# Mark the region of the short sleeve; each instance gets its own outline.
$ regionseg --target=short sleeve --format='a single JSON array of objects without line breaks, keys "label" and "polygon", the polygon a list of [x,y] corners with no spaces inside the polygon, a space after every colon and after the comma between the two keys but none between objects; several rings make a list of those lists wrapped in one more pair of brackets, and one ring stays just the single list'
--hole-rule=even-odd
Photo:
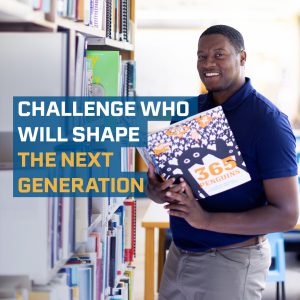
[{"label": "short sleeve", "polygon": [[263,121],[258,133],[258,138],[256,148],[257,159],[259,174],[262,179],[268,179],[295,176],[298,172],[296,156],[296,141],[289,122],[287,116],[280,112],[276,112],[274,113],[269,113]]}]

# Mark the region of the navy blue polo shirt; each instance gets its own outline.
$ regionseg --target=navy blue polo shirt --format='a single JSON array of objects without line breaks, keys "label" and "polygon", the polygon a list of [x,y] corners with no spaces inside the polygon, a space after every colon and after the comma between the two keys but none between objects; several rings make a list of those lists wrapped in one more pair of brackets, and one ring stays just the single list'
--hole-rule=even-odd
[{"label": "navy blue polo shirt", "polygon": [[[251,177],[251,181],[229,190],[206,198],[198,200],[203,208],[210,212],[241,212],[253,209],[267,204],[267,200],[263,186],[263,180],[267,179],[293,176],[297,175],[297,167],[295,147],[295,138],[291,129],[287,116],[280,111],[277,107],[253,88],[249,78],[246,78],[246,82],[241,88],[222,105],[222,107],[230,125]],[[254,236],[252,235],[245,235],[227,234],[204,230],[197,229],[191,226],[182,218],[170,216],[170,225],[174,241],[177,246],[183,249],[191,251],[204,251],[209,249],[241,242]],[[215,105],[212,98],[212,93],[198,96],[198,107],[200,112],[213,108]]]}]

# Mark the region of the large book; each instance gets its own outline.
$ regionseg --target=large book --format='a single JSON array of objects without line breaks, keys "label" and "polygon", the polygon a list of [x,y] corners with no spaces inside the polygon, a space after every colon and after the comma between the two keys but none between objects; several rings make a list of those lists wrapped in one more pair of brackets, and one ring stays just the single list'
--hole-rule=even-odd
[{"label": "large book", "polygon": [[91,50],[87,50],[87,58],[92,60],[92,84],[93,82],[92,92],[90,96],[119,96],[120,66],[120,56],[118,51],[107,51]]},{"label": "large book", "polygon": [[164,179],[175,177],[176,179],[183,178],[188,182],[192,189],[195,198],[204,198],[227,190],[238,186],[251,180],[244,161],[231,129],[221,106],[216,107],[203,112],[171,125],[169,127],[153,132],[148,135],[148,147],[138,149],[147,164],[152,163],[155,168],[157,173]]},{"label": "large book", "polygon": [[93,278],[93,271],[90,265],[85,265],[83,264],[78,267],[78,277],[79,295],[79,299],[82,300],[92,300],[93,298],[93,282],[92,284]]}]

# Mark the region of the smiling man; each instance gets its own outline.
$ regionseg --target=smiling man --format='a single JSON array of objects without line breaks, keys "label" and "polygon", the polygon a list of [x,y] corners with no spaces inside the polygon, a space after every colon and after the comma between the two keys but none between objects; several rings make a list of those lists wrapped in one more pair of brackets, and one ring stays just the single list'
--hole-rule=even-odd
[{"label": "smiling man", "polygon": [[161,182],[155,174],[153,166],[149,166],[148,177],[149,181],[147,189],[149,197],[158,203],[166,203],[165,207],[169,213],[173,240],[164,269],[159,296],[160,300],[198,299],[205,300],[257,300],[261,298],[270,264],[270,248],[265,234],[272,232],[285,231],[295,227],[298,217],[297,167],[295,149],[295,140],[287,117],[273,104],[253,88],[250,81],[244,74],[246,55],[243,37],[236,29],[223,25],[216,25],[205,30],[199,38],[197,67],[201,79],[209,93],[199,96],[198,101],[199,112],[221,105],[230,125],[251,177],[251,181],[230,190],[200,200],[195,198],[189,186],[182,177],[181,183],[174,185],[174,178]]}]

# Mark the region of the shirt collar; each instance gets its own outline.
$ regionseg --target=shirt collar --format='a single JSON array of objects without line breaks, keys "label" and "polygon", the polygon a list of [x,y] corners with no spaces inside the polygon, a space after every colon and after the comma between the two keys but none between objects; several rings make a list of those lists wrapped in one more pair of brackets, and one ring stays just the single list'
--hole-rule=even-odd
[{"label": "shirt collar", "polygon": [[[234,109],[241,104],[254,89],[251,84],[251,82],[250,78],[246,77],[245,80],[246,80],[244,85],[235,93],[225,101],[222,105],[222,107],[225,111],[229,111]],[[213,99],[212,94],[210,91],[207,95],[207,99],[210,104],[210,105],[214,106],[213,103]]]}]

